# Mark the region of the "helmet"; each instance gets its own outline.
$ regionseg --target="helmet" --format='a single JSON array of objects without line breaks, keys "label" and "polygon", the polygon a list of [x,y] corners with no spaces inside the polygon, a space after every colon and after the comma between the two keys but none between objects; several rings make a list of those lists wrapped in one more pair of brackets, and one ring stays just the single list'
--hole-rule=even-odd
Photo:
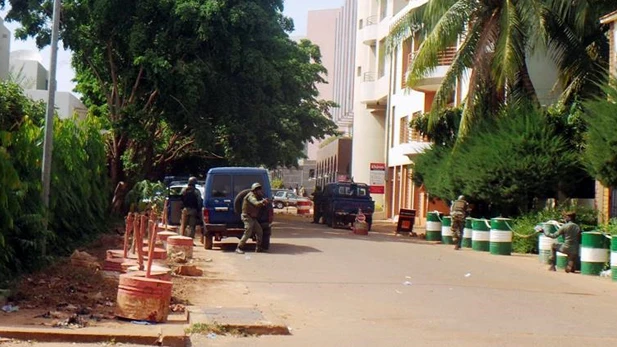
[{"label": "helmet", "polygon": [[261,187],[263,186],[259,183],[254,183],[253,185],[252,183],[251,190],[253,191],[257,189],[263,188]]},{"label": "helmet", "polygon": [[464,195],[460,195],[458,198],[458,200],[464,200],[465,198],[465,196]]},{"label": "helmet", "polygon": [[197,183],[197,178],[195,177],[190,177],[188,181],[188,185],[196,185]]}]

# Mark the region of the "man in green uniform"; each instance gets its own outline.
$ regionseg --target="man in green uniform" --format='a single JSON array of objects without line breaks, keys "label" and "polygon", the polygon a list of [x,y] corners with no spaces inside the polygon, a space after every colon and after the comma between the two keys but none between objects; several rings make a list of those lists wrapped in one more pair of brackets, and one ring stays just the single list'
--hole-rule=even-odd
[{"label": "man in green uniform", "polygon": [[455,249],[456,250],[460,249],[463,237],[463,231],[465,223],[465,220],[470,209],[468,203],[463,195],[460,195],[457,200],[454,201],[451,206],[451,214],[452,222],[451,229],[454,235]]},{"label": "man in green uniform", "polygon": [[549,271],[556,271],[556,253],[559,252],[566,254],[568,258],[567,266],[565,270],[567,273],[574,272],[575,261],[579,251],[579,239],[581,231],[580,227],[575,222],[576,216],[575,212],[567,212],[564,217],[566,223],[561,226],[555,233],[547,233],[544,229],[543,231],[545,236],[552,238],[557,238],[562,235],[564,236],[564,243],[554,243],[552,246],[552,251],[549,259],[550,265]]},{"label": "man in green uniform", "polygon": [[323,206],[322,198],[323,194],[320,186],[316,186],[315,190],[312,194],[313,206],[313,221],[310,223],[318,224],[321,218],[322,214],[322,204]]},{"label": "man in green uniform", "polygon": [[188,214],[188,223],[189,235],[192,239],[195,237],[196,225],[201,222],[201,213],[203,202],[201,195],[199,191],[196,187],[197,181],[196,177],[189,178],[187,187],[183,188],[181,193],[182,197],[183,207],[187,210]]},{"label": "man in green uniform", "polygon": [[242,238],[237,246],[236,253],[244,254],[243,248],[250,237],[255,233],[257,241],[256,252],[266,252],[262,247],[263,231],[258,219],[260,209],[270,203],[268,199],[264,198],[261,183],[254,183],[251,188],[251,191],[247,194],[243,200],[241,217],[244,224],[245,230]]}]

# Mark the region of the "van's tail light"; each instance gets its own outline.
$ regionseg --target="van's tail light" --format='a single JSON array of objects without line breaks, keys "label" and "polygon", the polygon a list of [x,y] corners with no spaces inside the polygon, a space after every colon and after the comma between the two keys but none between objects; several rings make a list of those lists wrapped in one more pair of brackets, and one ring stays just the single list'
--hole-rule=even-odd
[{"label": "van's tail light", "polygon": [[273,212],[274,210],[272,206],[271,205],[268,209],[268,223],[272,223],[273,221],[274,216],[274,212]]},{"label": "van's tail light", "polygon": [[210,223],[209,214],[209,210],[207,208],[203,208],[203,220],[205,224],[206,222],[206,224]]}]

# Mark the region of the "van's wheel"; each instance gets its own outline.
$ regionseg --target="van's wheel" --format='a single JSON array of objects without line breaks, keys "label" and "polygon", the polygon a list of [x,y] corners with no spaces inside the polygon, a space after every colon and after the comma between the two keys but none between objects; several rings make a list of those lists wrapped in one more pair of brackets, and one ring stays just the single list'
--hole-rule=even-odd
[{"label": "van's wheel", "polygon": [[368,229],[366,230],[371,231],[372,223],[372,219],[367,219],[366,221],[368,225]]},{"label": "van's wheel", "polygon": [[213,236],[211,235],[208,235],[204,236],[204,248],[208,250],[211,250],[213,247]]},{"label": "van's wheel", "polygon": [[324,215],[325,222],[328,227],[333,227],[333,221],[331,216],[326,215],[325,217]]}]

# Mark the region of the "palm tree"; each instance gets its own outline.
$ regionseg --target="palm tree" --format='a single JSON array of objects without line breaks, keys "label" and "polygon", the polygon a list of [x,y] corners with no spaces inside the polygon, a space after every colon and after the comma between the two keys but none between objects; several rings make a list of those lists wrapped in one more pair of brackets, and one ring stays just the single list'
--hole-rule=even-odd
[{"label": "palm tree", "polygon": [[[460,131],[463,136],[468,131],[470,126],[480,115],[493,113],[508,98],[527,98],[537,103],[536,93],[529,77],[525,58],[539,41],[535,34],[541,22],[538,0],[429,0],[426,4],[411,12],[393,29],[390,38],[391,45],[395,45],[412,32],[419,31],[421,36],[425,37],[411,66],[407,83],[410,87],[423,78],[436,67],[439,53],[449,47],[458,46],[458,50],[434,99],[433,110],[438,111],[445,106],[457,83],[469,70],[469,90],[461,121]],[[432,122],[437,120],[433,117]]]},{"label": "palm tree", "polygon": [[[579,97],[595,96],[601,90],[595,86],[605,80],[608,57],[607,28],[599,23],[600,16],[614,10],[614,0],[574,0],[570,1],[556,0],[429,0],[426,4],[409,13],[393,29],[389,38],[390,46],[395,46],[412,33],[418,33],[424,39],[411,66],[407,84],[411,87],[437,67],[439,53],[447,48],[458,44],[458,51],[435,97],[432,110],[437,111],[444,108],[458,82],[469,70],[469,89],[459,129],[460,135],[466,134],[473,123],[480,118],[492,114],[507,101],[526,100],[538,105],[536,92],[529,76],[526,59],[543,46],[559,68],[559,84],[565,89],[561,100],[567,104]],[[431,112],[431,123],[437,122],[438,112]]]}]

